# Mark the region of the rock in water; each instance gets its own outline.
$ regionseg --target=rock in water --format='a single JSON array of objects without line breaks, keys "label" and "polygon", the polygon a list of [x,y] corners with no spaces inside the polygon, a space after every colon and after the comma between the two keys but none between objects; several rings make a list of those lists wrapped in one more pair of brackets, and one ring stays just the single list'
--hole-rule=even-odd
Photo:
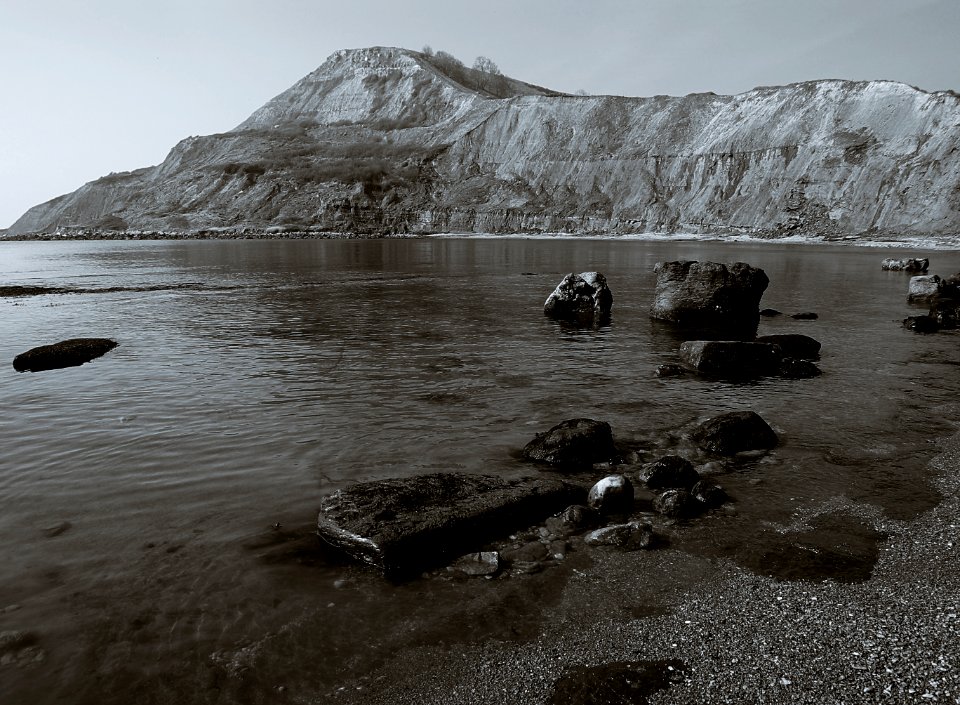
[{"label": "rock in water", "polygon": [[943,287],[943,282],[939,276],[935,275],[923,275],[910,278],[908,289],[908,301],[912,303],[915,302],[932,302],[938,298]]},{"label": "rock in water", "polygon": [[485,542],[536,523],[570,505],[584,501],[584,490],[569,483],[549,478],[524,478],[509,480],[494,476],[447,473],[436,473],[416,476],[359,483],[333,493],[323,498],[318,518],[318,534],[327,542],[357,559],[377,567],[390,577],[407,577],[478,548]]},{"label": "rock in water", "polygon": [[926,272],[929,266],[929,260],[925,258],[917,258],[899,259],[887,258],[882,261],[882,270],[899,271],[903,271],[913,273],[921,273]]},{"label": "rock in water", "polygon": [[752,411],[742,411],[723,414],[712,418],[701,424],[692,434],[693,439],[703,450],[722,455],[733,455],[739,452],[751,450],[768,449],[775,447],[779,441],[777,435],[759,415]]},{"label": "rock in water", "polygon": [[651,548],[656,539],[650,524],[635,521],[627,523],[611,525],[591,531],[584,536],[584,541],[587,545],[596,546],[614,546],[633,550]]},{"label": "rock in water", "polygon": [[816,360],[820,355],[821,343],[812,337],[800,334],[775,334],[758,336],[755,342],[773,344],[779,346],[785,356],[805,360]]},{"label": "rock in water", "polygon": [[12,366],[19,372],[29,371],[34,372],[78,366],[95,359],[103,355],[118,345],[116,341],[100,338],[79,338],[62,341],[51,345],[37,347],[15,357]]},{"label": "rock in water", "polygon": [[578,275],[573,273],[567,274],[544,304],[544,314],[553,318],[572,321],[585,324],[601,324],[609,321],[612,305],[612,294],[603,275],[598,272],[583,272]]},{"label": "rock in water", "polygon": [[640,473],[640,477],[650,489],[683,488],[688,489],[694,486],[700,479],[700,475],[690,462],[682,457],[674,455],[667,455],[645,466]]},{"label": "rock in water", "polygon": [[579,418],[564,421],[545,432],[537,435],[523,449],[523,456],[530,460],[566,467],[591,465],[595,463],[608,461],[617,456],[609,424],[585,418]]},{"label": "rock in water", "polygon": [[654,299],[650,312],[652,318],[676,323],[686,327],[710,329],[726,332],[731,337],[754,337],[759,319],[759,302],[770,281],[763,270],[741,262],[729,265],[711,262],[675,261],[656,264],[657,281]]},{"label": "rock in water", "polygon": [[783,353],[779,346],[770,343],[731,341],[687,341],[682,344],[679,350],[680,361],[700,374],[719,377],[738,378],[750,378],[776,373],[783,358]]}]

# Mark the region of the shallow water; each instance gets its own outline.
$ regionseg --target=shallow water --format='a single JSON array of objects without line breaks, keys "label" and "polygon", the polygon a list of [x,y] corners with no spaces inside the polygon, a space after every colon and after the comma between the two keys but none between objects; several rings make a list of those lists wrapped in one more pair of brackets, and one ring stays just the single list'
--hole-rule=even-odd
[{"label": "shallow water", "polygon": [[[395,586],[319,550],[311,531],[321,496],[352,481],[445,470],[508,473],[527,471],[515,452],[535,434],[568,417],[588,416],[609,421],[618,440],[653,458],[659,452],[694,453],[681,430],[698,419],[727,410],[754,408],[781,434],[782,445],[771,454],[728,467],[716,478],[737,501],[734,505],[673,532],[675,547],[762,568],[771,551],[783,553],[783,530],[801,515],[841,498],[893,519],[908,519],[938,501],[923,475],[932,440],[947,429],[935,410],[960,392],[960,336],[919,336],[900,328],[899,320],[917,311],[906,304],[907,274],[879,270],[890,250],[803,245],[602,240],[424,239],[369,241],[285,241],[0,243],[0,280],[5,284],[172,289],[1,299],[0,394],[6,411],[0,418],[0,630],[30,630],[47,658],[34,666],[0,665],[0,702],[308,702],[321,699],[346,677],[374,671],[379,658],[411,644],[531,638],[566,572],[590,559],[572,554],[567,566],[524,578],[465,583],[426,580]],[[675,361],[679,337],[647,317],[657,260],[745,261],[765,269],[771,282],[761,304],[787,312],[817,311],[819,320],[763,319],[760,333],[803,332],[822,341],[821,377],[809,380],[768,379],[746,384],[653,376],[657,364]],[[600,330],[569,330],[542,317],[542,302],[565,272],[604,271],[615,297],[612,322]],[[31,347],[73,337],[112,337],[121,345],[91,365],[34,374],[16,374],[8,361]],[[960,272],[960,251],[930,252],[932,273]],[[789,578],[804,570],[800,559],[783,568]],[[863,529],[851,525],[851,546],[863,541]]]}]

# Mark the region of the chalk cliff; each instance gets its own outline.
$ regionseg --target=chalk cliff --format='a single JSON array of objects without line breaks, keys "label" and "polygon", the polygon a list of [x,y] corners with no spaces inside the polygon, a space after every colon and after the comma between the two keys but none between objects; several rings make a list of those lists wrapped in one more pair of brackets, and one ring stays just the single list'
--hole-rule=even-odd
[{"label": "chalk cliff", "polygon": [[10,228],[10,234],[80,227],[177,231],[282,227],[360,233],[421,232],[749,232],[765,235],[803,233],[838,236],[866,233],[887,236],[960,234],[960,97],[950,92],[929,93],[897,82],[827,80],[760,88],[735,96],[700,94],[643,98],[567,95],[495,74],[473,71],[443,58],[391,47],[336,52],[325,63],[226,133],[181,140],[160,165],[105,177],[31,209]]}]

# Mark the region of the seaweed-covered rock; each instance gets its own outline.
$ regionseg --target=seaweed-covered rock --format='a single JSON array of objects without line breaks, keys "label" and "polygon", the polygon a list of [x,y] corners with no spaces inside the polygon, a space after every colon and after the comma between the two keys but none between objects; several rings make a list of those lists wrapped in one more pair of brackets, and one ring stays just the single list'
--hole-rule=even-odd
[{"label": "seaweed-covered rock", "polygon": [[762,342],[722,341],[695,340],[682,343],[678,351],[681,362],[699,374],[716,377],[747,378],[775,374],[783,357],[783,353],[779,346]]},{"label": "seaweed-covered rock", "polygon": [[78,338],[63,341],[53,344],[34,348],[15,357],[13,361],[13,367],[19,372],[29,371],[34,372],[78,366],[91,361],[107,353],[118,345],[117,341],[101,338]]},{"label": "seaweed-covered rock", "polygon": [[622,474],[606,476],[596,483],[589,491],[587,501],[589,507],[605,514],[622,511],[629,511],[632,507],[634,499],[634,488],[629,479]]},{"label": "seaweed-covered rock", "polygon": [[610,424],[586,418],[579,418],[564,421],[545,432],[538,434],[524,448],[522,452],[524,457],[530,460],[562,467],[584,466],[613,459],[616,455]]},{"label": "seaweed-covered rock", "polygon": [[655,461],[644,466],[640,474],[640,478],[650,489],[683,488],[688,489],[694,486],[700,479],[700,475],[690,462],[681,456],[668,455],[662,457]]},{"label": "seaweed-covered rock", "polygon": [[744,451],[774,448],[778,442],[778,436],[759,415],[752,411],[728,412],[727,413],[710,418],[695,429],[692,435],[693,440],[706,451],[721,455],[732,455]]},{"label": "seaweed-covered rock", "polygon": [[675,261],[658,263],[655,267],[657,278],[654,300],[649,313],[652,318],[671,322],[687,327],[725,331],[736,338],[754,336],[759,319],[759,302],[770,281],[763,270],[741,262],[729,265],[711,262]]},{"label": "seaweed-covered rock", "polygon": [[583,272],[579,274],[569,273],[544,302],[544,314],[553,318],[588,324],[593,323],[604,323],[609,320],[613,298],[604,276],[598,272]]},{"label": "seaweed-covered rock", "polygon": [[815,360],[819,358],[821,343],[812,337],[801,334],[770,334],[756,337],[756,342],[777,345],[782,351],[784,356],[800,359]]},{"label": "seaweed-covered rock", "polygon": [[436,473],[360,483],[337,491],[323,498],[318,518],[318,534],[328,543],[357,559],[375,566],[391,576],[404,577],[441,564],[452,558],[480,548],[486,542],[540,522],[546,517],[584,499],[584,489],[568,483],[544,477],[507,479],[495,476],[448,473]]}]

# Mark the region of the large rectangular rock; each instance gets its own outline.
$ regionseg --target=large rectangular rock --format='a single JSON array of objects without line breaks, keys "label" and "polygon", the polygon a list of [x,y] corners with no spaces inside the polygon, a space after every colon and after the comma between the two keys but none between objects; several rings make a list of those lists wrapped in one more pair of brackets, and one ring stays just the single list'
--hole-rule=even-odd
[{"label": "large rectangular rock", "polygon": [[318,520],[318,533],[322,539],[357,559],[377,567],[391,577],[410,576],[478,548],[487,541],[507,535],[516,529],[534,525],[571,504],[582,503],[586,495],[585,489],[575,484],[547,477],[506,479],[495,476],[448,473],[436,473],[359,483],[333,493],[322,499]]},{"label": "large rectangular rock", "polygon": [[679,357],[683,364],[700,374],[719,377],[755,377],[776,373],[784,356],[782,349],[777,345],[770,343],[730,341],[687,341],[682,344],[679,350]]}]

